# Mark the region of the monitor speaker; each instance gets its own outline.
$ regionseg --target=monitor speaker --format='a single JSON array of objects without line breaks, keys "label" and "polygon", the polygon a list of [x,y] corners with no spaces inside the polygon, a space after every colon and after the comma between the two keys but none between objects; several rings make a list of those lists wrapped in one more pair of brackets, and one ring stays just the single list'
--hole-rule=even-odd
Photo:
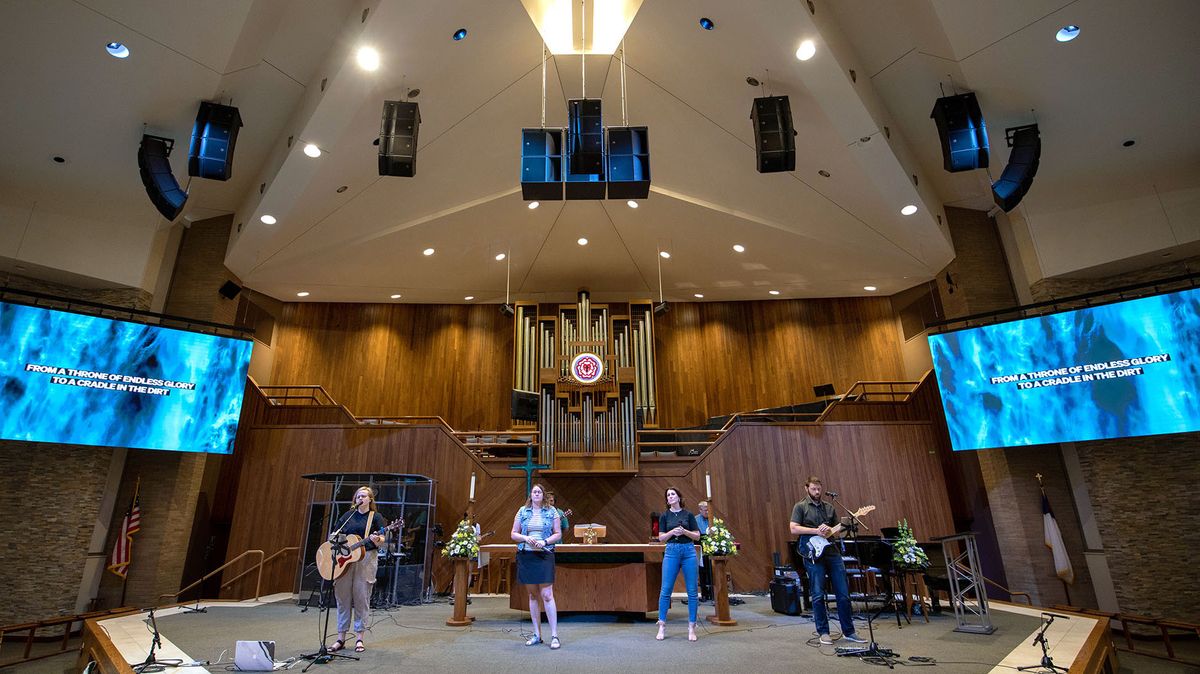
[{"label": "monitor speaker", "polygon": [[1008,162],[1000,178],[992,187],[993,200],[1003,211],[1008,212],[1016,207],[1030,188],[1039,166],[1041,145],[1039,129],[1036,124],[1012,129],[1012,148]]},{"label": "monitor speaker", "polygon": [[415,173],[415,165],[420,117],[418,104],[414,102],[392,101],[384,101],[379,148],[378,170],[380,176],[414,177]]},{"label": "monitor speaker", "polygon": [[169,161],[169,156],[175,140],[156,136],[143,135],[138,152],[138,162],[140,177],[150,199],[158,211],[169,220],[175,220],[182,211],[189,195],[179,185],[173,175]]},{"label": "monitor speaker", "polygon": [[238,132],[242,125],[239,110],[235,107],[204,101],[200,105],[192,132],[187,175],[226,182],[232,176],[232,163]]},{"label": "monitor speaker", "polygon": [[945,170],[949,172],[959,172],[989,167],[989,151],[987,134],[982,112],[974,92],[938,98],[930,115],[935,122],[938,130],[943,157]]},{"label": "monitor speaker", "polygon": [[803,607],[801,599],[802,593],[800,584],[791,578],[773,578],[769,585],[772,610],[778,613],[793,616],[801,615]]},{"label": "monitor speaker", "polygon": [[755,148],[758,173],[786,172],[795,171],[795,135],[788,96],[758,98],[754,99],[751,114],[755,136]]}]

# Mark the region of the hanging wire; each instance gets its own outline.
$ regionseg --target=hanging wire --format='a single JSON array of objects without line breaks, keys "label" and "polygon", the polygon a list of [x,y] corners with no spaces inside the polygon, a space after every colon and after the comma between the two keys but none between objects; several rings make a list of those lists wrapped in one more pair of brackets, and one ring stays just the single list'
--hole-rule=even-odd
[{"label": "hanging wire", "polygon": [[622,125],[628,127],[627,106],[626,73],[626,56],[624,39],[621,40],[621,89],[622,111]]},{"label": "hanging wire", "polygon": [[661,269],[662,267],[662,259],[661,250],[659,250],[657,256],[656,254],[658,269],[658,282],[660,294],[660,304],[664,301],[663,298],[662,273]]},{"label": "hanging wire", "polygon": [[542,87],[541,110],[541,126],[544,130],[546,126],[546,105],[547,91],[546,92],[547,83],[546,62],[547,64],[546,46],[544,42],[542,44],[542,60],[541,64],[542,68]]},{"label": "hanging wire", "polygon": [[586,0],[581,0],[581,70],[582,92],[582,98],[586,99],[586,6]]},{"label": "hanging wire", "polygon": [[764,84],[763,82],[764,90],[764,96],[769,96],[769,88],[770,84],[769,75],[769,69],[765,69]]},{"label": "hanging wire", "polygon": [[506,257],[506,290],[505,303],[506,305],[510,303],[510,290],[511,268],[511,250],[510,248]]}]

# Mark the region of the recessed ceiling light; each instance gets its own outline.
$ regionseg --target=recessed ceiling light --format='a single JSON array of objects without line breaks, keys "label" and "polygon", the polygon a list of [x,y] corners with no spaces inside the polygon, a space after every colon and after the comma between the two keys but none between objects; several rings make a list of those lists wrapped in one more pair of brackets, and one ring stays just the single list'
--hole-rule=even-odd
[{"label": "recessed ceiling light", "polygon": [[826,170],[820,170],[819,169],[818,174],[823,177],[828,178],[831,176],[830,172]]},{"label": "recessed ceiling light", "polygon": [[57,155],[52,157],[52,161],[59,164],[63,164],[66,163],[66,159],[62,156]]},{"label": "recessed ceiling light", "polygon": [[122,43],[118,42],[111,42],[106,44],[106,50],[108,54],[116,58],[121,59],[127,58],[130,53],[129,49]]},{"label": "recessed ceiling light", "polygon": [[669,252],[665,251],[660,251],[659,255],[663,258],[668,260],[671,256]]},{"label": "recessed ceiling light", "polygon": [[700,299],[704,298],[704,295],[700,293],[696,293],[695,292],[694,297]]},{"label": "recessed ceiling light", "polygon": [[753,87],[759,87],[761,83],[758,79],[752,76],[746,76],[746,83]]},{"label": "recessed ceiling light", "polygon": [[303,151],[306,155],[313,158],[317,158],[321,155],[321,151],[319,147],[315,144],[309,143],[304,146]]},{"label": "recessed ceiling light", "polygon": [[452,38],[455,41],[460,41],[466,38],[468,34],[467,28],[461,28],[453,33]]},{"label": "recessed ceiling light", "polygon": [[1071,24],[1067,24],[1058,30],[1055,37],[1058,42],[1068,42],[1076,38],[1080,32],[1079,26]]},{"label": "recessed ceiling light", "polygon": [[577,244],[581,246],[584,246],[588,244],[588,239],[582,237],[577,240]]},{"label": "recessed ceiling light", "polygon": [[497,261],[501,261],[505,259],[506,258],[506,254],[504,253],[500,253],[495,256],[495,260]]},{"label": "recessed ceiling light", "polygon": [[310,295],[311,294],[307,291],[299,291],[301,292],[297,292],[297,296],[300,297],[306,297]]},{"label": "recessed ceiling light", "polygon": [[369,71],[374,71],[378,69],[381,61],[379,52],[373,48],[368,46],[364,46],[359,48],[356,54],[356,60],[360,68]]},{"label": "recessed ceiling light", "polygon": [[435,249],[433,248],[427,248],[423,250],[423,255],[427,256],[431,256],[435,253]]},{"label": "recessed ceiling light", "polygon": [[711,19],[706,17],[702,17],[699,21],[699,24],[702,29],[709,31],[713,30],[715,27],[715,23]]},{"label": "recessed ceiling light", "polygon": [[399,299],[403,296],[400,294],[393,294],[389,297],[392,299]]},{"label": "recessed ceiling light", "polygon": [[910,204],[903,207],[900,211],[902,215],[908,216],[914,214],[918,211],[918,206]]},{"label": "recessed ceiling light", "polygon": [[800,45],[796,52],[796,56],[799,60],[804,61],[810,60],[815,54],[816,48],[815,43],[811,40],[804,40]]},{"label": "recessed ceiling light", "polygon": [[877,286],[868,285],[863,287],[864,290],[869,292],[873,292],[877,290]]},{"label": "recessed ceiling light", "polygon": [[637,209],[639,206],[638,202],[634,200],[628,200],[627,203],[628,207],[633,209]]},{"label": "recessed ceiling light", "polygon": [[1122,144],[1122,146],[1127,148],[1130,147],[1134,146],[1136,144],[1136,140],[1132,139],[1126,139]]},{"label": "recessed ceiling light", "polygon": [[734,251],[738,253],[742,253],[745,251],[745,247],[743,245],[739,244],[734,244],[732,247]]},{"label": "recessed ceiling light", "polygon": [[780,293],[780,291],[776,290],[770,290],[767,292],[771,295],[779,295]]},{"label": "recessed ceiling light", "polygon": [[265,214],[260,217],[260,221],[264,224],[271,225],[276,224],[277,220],[273,215]]},{"label": "recessed ceiling light", "polygon": [[344,185],[337,188],[336,192],[340,194],[340,193],[344,193],[348,188],[348,186]]},{"label": "recessed ceiling light", "polygon": [[475,297],[471,295],[469,295],[464,297],[464,301],[471,301],[475,299]]},{"label": "recessed ceiling light", "polygon": [[539,208],[540,202],[536,201],[533,201],[528,204],[528,208],[531,210]]}]

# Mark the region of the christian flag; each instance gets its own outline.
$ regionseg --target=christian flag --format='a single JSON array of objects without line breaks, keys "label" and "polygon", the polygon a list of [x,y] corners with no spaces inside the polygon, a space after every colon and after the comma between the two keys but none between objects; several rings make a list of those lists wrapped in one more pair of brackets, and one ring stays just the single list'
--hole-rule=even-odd
[{"label": "christian flag", "polygon": [[1074,580],[1074,572],[1060,531],[1046,495],[1043,488],[1041,493],[1044,524],[1044,543],[1051,550],[1057,576],[1066,583],[1073,584]]},{"label": "christian flag", "polygon": [[108,569],[124,579],[127,574],[127,570],[131,557],[132,535],[140,530],[140,507],[138,490],[135,486],[135,494],[121,524],[120,533],[115,543]]}]

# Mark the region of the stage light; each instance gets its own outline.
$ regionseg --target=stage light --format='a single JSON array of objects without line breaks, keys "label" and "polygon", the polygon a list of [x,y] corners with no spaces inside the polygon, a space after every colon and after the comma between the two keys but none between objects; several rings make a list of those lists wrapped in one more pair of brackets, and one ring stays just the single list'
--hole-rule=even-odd
[{"label": "stage light", "polygon": [[1079,36],[1080,29],[1077,25],[1069,24],[1058,30],[1055,37],[1058,42],[1068,42]]},{"label": "stage light", "polygon": [[796,52],[797,59],[804,61],[810,60],[815,54],[816,48],[815,43],[811,40],[804,40],[800,45]]},{"label": "stage light", "polygon": [[276,224],[277,220],[273,215],[265,214],[260,217],[260,221],[264,224],[268,225],[272,225]]},{"label": "stage light", "polygon": [[109,55],[119,59],[125,59],[130,55],[130,51],[123,43],[117,42],[111,42],[106,44],[106,50]]},{"label": "stage light", "polygon": [[909,216],[914,214],[918,211],[918,207],[912,204],[904,206],[901,210],[901,214],[905,216]]},{"label": "stage light", "polygon": [[665,314],[670,311],[670,305],[665,301],[661,301],[658,305],[654,306],[653,312],[656,316],[660,316]]},{"label": "stage light", "polygon": [[515,309],[511,304],[505,303],[499,306],[499,310],[501,314],[507,317],[513,317],[515,314]]},{"label": "stage light", "polygon": [[321,151],[319,147],[315,144],[309,143],[304,146],[303,151],[306,155],[312,158],[317,158],[321,156]]},{"label": "stage light", "polygon": [[467,28],[459,28],[452,36],[453,41],[460,41],[466,38],[468,34]]},{"label": "stage light", "polygon": [[356,61],[360,68],[367,71],[374,71],[378,69],[381,61],[379,52],[373,48],[368,46],[364,46],[359,48],[356,54]]}]

